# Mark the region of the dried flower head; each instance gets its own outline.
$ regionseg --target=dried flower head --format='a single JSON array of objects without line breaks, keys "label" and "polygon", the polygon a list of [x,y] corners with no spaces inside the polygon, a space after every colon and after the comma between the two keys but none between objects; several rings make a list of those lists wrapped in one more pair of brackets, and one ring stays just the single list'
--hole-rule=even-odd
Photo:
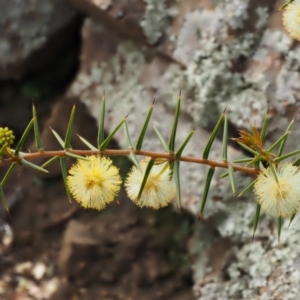
[{"label": "dried flower head", "polygon": [[276,180],[272,172],[271,168],[263,169],[259,176],[258,175],[257,181],[254,186],[254,191],[256,198],[257,202],[261,205],[261,209],[267,213],[277,217],[288,217],[293,215],[298,209],[300,202],[300,175],[299,168],[289,163],[282,163],[277,166],[276,171],[278,182]]},{"label": "dried flower head", "polygon": [[145,186],[140,198],[138,200],[138,196],[145,172],[149,160],[145,159],[140,162],[141,172],[137,167],[133,166],[126,180],[125,185],[128,196],[131,200],[141,207],[150,207],[156,209],[167,206],[175,196],[176,192],[175,184],[173,178],[170,177],[171,172],[168,161],[158,164],[153,165]]},{"label": "dried flower head", "polygon": [[88,161],[79,159],[71,168],[67,177],[67,185],[74,198],[85,208],[94,208],[100,210],[104,208],[108,203],[112,202],[119,191],[122,182],[117,168],[112,165],[112,160],[106,157],[94,156],[90,156]]},{"label": "dried flower head", "polygon": [[232,140],[236,141],[236,142],[244,145],[257,152],[258,153],[255,157],[251,163],[259,160],[269,162],[267,161],[272,161],[272,158],[274,155],[263,148],[263,143],[262,139],[258,130],[254,125],[252,128],[252,133],[250,133],[244,130],[239,130],[240,137],[236,138],[232,138]]},{"label": "dried flower head", "polygon": [[283,24],[285,28],[291,37],[295,39],[300,40],[300,3],[295,3],[290,2],[292,3],[287,4],[284,9],[283,12]]}]

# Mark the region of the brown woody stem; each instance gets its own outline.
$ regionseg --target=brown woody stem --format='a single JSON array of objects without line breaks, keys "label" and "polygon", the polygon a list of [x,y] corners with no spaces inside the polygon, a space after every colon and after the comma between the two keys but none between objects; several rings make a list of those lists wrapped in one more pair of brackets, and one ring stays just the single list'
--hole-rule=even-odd
[{"label": "brown woody stem", "polygon": [[[150,151],[138,150],[116,150],[108,149],[104,151],[94,150],[79,150],[71,149],[66,152],[74,154],[83,156],[90,155],[96,155],[98,154],[108,156],[128,156],[132,152],[139,156],[145,156],[150,157],[154,159],[163,158],[170,161],[174,161],[177,160],[185,162],[189,162],[207,165],[213,168],[218,167],[227,169],[231,165],[234,170],[254,175],[258,175],[260,171],[259,169],[241,166],[240,165],[232,164],[229,162],[220,162],[207,159],[198,158],[185,156],[178,158],[173,154],[154,152]],[[10,164],[13,162],[19,162],[21,158],[26,160],[30,160],[43,157],[52,157],[56,156],[61,157],[66,157],[67,155],[65,150],[58,151],[43,151],[32,153],[23,154],[15,157],[2,159],[0,162],[0,167],[6,165]]]}]

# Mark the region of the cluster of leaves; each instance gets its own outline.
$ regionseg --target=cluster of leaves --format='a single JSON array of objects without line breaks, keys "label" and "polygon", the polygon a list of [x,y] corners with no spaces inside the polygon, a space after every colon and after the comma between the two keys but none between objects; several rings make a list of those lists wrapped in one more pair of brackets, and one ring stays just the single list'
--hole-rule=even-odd
[{"label": "cluster of leaves", "polygon": [[[285,154],[283,152],[287,139],[291,132],[292,127],[294,123],[294,117],[288,126],[284,134],[268,148],[264,148],[264,143],[268,125],[270,118],[270,114],[267,112],[260,134],[256,127],[250,126],[250,133],[240,129],[240,138],[233,138],[239,145],[254,157],[243,159],[238,161],[234,161],[234,163],[246,163],[246,165],[253,165],[253,167],[257,169],[270,168],[276,182],[278,183],[276,168],[279,163],[293,156],[300,154],[300,150],[298,150]],[[257,204],[253,227],[253,238],[257,227],[261,209],[260,204]],[[278,237],[280,237],[283,221],[282,217],[280,215],[277,219],[277,227]],[[252,189],[257,180],[254,180],[241,192],[239,196],[245,192]],[[291,164],[297,167],[300,165],[300,157]],[[296,212],[290,217],[290,223],[292,222],[295,216]]]},{"label": "cluster of leaves", "polygon": [[[264,143],[268,123],[271,115],[267,114],[260,132],[254,127],[250,125],[250,132],[240,130],[240,137],[232,139],[253,156],[231,162],[228,162],[227,150],[228,146],[228,116],[225,109],[213,130],[200,158],[187,158],[182,156],[183,151],[193,135],[194,128],[188,135],[179,148],[175,150],[175,143],[181,102],[181,98],[179,94],[169,141],[167,143],[157,128],[153,127],[166,152],[165,154],[143,151],[142,145],[154,107],[154,101],[148,112],[135,145],[132,144],[127,123],[127,115],[123,118],[111,133],[105,138],[104,130],[105,118],[105,96],[103,96],[99,120],[99,124],[96,147],[79,135],[80,140],[91,150],[75,150],[71,148],[71,137],[75,114],[75,105],[72,109],[64,139],[59,136],[57,132],[51,129],[58,142],[64,150],[58,151],[44,151],[41,139],[36,112],[34,105],[32,110],[33,118],[29,123],[15,149],[11,149],[7,143],[2,148],[0,166],[4,164],[11,164],[0,184],[0,195],[4,206],[8,209],[3,189],[4,185],[14,169],[18,165],[29,167],[42,172],[47,172],[47,166],[59,159],[68,198],[71,202],[71,195],[66,183],[68,174],[67,165],[68,157],[87,160],[86,155],[125,155],[129,157],[138,169],[141,169],[136,155],[146,155],[150,157],[137,198],[141,197],[149,175],[154,165],[168,161],[176,186],[178,207],[181,208],[180,161],[186,161],[209,165],[199,212],[199,217],[203,214],[212,180],[216,167],[221,167],[229,169],[221,177],[229,177],[233,194],[236,195],[236,184],[234,174],[236,170],[257,174],[262,167],[271,168],[276,179],[276,164],[288,158],[300,153],[300,150],[283,155],[283,151],[286,140],[289,135],[294,119],[290,123],[285,133],[272,145],[265,150]],[[209,160],[209,156],[213,142],[221,128],[223,128],[222,150],[222,162]],[[128,150],[110,150],[106,149],[109,143],[123,125]],[[24,153],[20,151],[32,127],[33,127],[37,153]],[[50,156],[48,161],[41,166],[29,162],[30,158]],[[257,205],[253,228],[255,234],[260,214],[260,204]],[[252,189],[256,182],[256,179],[242,191],[239,196]],[[280,235],[282,224],[282,218],[278,217],[278,234]],[[292,164],[299,166],[300,158]],[[277,149],[277,154],[273,152]],[[293,214],[290,221],[294,218]]]}]

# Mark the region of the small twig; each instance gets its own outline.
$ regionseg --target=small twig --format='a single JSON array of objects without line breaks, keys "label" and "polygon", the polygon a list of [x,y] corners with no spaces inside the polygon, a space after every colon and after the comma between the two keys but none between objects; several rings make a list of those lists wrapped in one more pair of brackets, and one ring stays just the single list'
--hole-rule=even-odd
[{"label": "small twig", "polygon": [[[124,150],[106,149],[105,151],[93,150],[81,150],[69,149],[68,152],[74,154],[84,156],[89,155],[93,155],[118,156],[128,156],[132,151],[135,155],[142,156],[146,156],[150,157],[154,159],[163,158],[168,160],[173,161],[177,160],[185,162],[189,162],[207,165],[214,168],[218,167],[228,169],[229,165],[236,171],[238,171],[250,174],[256,175],[260,173],[260,169],[253,168],[232,164],[229,162],[220,162],[212,160],[185,156],[177,157],[173,154],[141,150]],[[43,151],[24,154],[11,158],[7,158],[0,161],[0,167],[2,166],[11,164],[13,162],[18,162],[22,159],[28,160],[32,160],[37,158],[58,156],[59,157],[66,157],[67,155],[65,150],[58,151]]]}]

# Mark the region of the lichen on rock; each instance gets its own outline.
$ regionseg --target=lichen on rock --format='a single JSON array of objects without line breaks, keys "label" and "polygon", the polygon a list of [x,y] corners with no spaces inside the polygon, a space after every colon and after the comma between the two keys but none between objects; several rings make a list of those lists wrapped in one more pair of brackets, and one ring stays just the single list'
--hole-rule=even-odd
[{"label": "lichen on rock", "polygon": [[141,20],[140,24],[146,37],[149,44],[152,45],[156,43],[163,35],[167,33],[170,25],[170,19],[174,18],[177,14],[177,10],[171,7],[167,8],[165,0],[144,0],[146,7],[143,19]]},{"label": "lichen on rock", "polygon": [[[156,20],[154,26],[144,24],[149,30],[146,36],[152,47],[118,39],[111,46],[101,30],[94,35],[95,40],[106,41],[105,46],[110,50],[109,54],[98,53],[88,63],[89,55],[83,55],[83,66],[70,90],[71,93],[79,94],[97,119],[102,93],[105,88],[107,100],[107,131],[111,130],[118,122],[122,113],[130,112],[128,119],[132,140],[136,139],[140,126],[154,98],[156,102],[151,125],[157,126],[165,138],[169,136],[178,90],[182,89],[182,112],[179,120],[177,141],[183,141],[192,125],[197,128],[195,135],[186,149],[185,155],[199,155],[210,135],[203,128],[211,130],[223,110],[227,108],[231,125],[235,128],[248,127],[249,121],[259,129],[269,108],[271,118],[268,129],[267,145],[281,136],[292,118],[300,95],[298,91],[300,61],[299,48],[280,28],[272,25],[280,23],[280,15],[275,13],[276,5],[268,1],[258,5],[256,1],[217,1],[216,6],[187,9],[181,15],[175,27],[170,24],[165,2],[151,6],[155,2],[148,0],[146,4],[147,13],[158,11],[157,15],[148,16],[144,20]],[[239,198],[233,197],[228,178],[219,178],[223,172],[218,170],[215,175],[202,219],[197,226],[190,251],[192,256],[197,258],[194,266],[195,294],[201,299],[215,299],[216,295],[221,299],[275,299],[281,292],[285,299],[294,299],[299,274],[291,262],[299,253],[297,225],[300,221],[297,216],[290,229],[283,231],[280,245],[278,245],[275,220],[262,214],[255,238],[252,244],[252,224],[256,208],[254,197],[248,194]],[[182,163],[181,168],[182,206],[194,215],[198,215],[207,168],[193,164]],[[143,147],[158,150],[161,146],[150,125]],[[254,179],[236,174],[237,190],[241,190]],[[221,143],[216,139],[209,158],[220,160]],[[294,138],[286,143],[287,152],[299,146],[299,134],[296,129]],[[92,21],[86,21],[83,32],[93,31],[97,27]],[[125,139],[121,131],[115,137],[123,147]],[[239,152],[229,147],[231,161]],[[215,254],[216,249],[221,252],[219,244],[225,247],[223,252]],[[92,54],[93,44],[89,41]],[[300,125],[296,119],[295,126]],[[170,47],[163,48],[167,43]]]}]

